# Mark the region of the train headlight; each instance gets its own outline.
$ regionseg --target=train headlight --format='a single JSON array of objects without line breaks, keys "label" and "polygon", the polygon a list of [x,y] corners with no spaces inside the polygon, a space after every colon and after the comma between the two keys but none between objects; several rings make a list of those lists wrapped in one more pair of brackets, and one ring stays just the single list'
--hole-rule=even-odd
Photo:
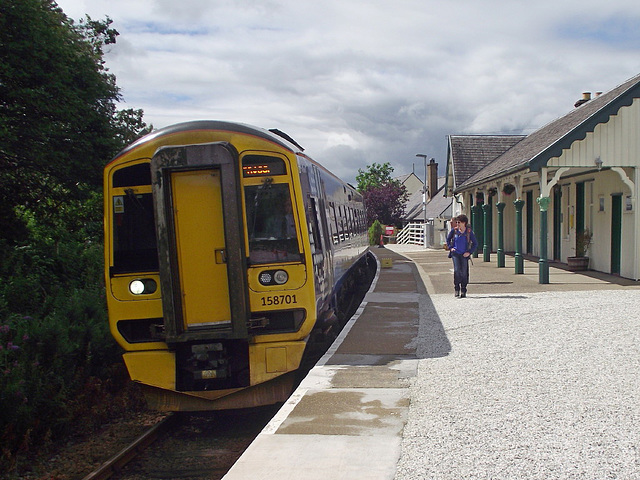
[{"label": "train headlight", "polygon": [[281,285],[285,284],[288,280],[288,275],[286,271],[282,270],[277,270],[274,274],[274,280],[276,284]]},{"label": "train headlight", "polygon": [[152,294],[157,290],[157,286],[156,282],[152,279],[137,279],[130,282],[129,287],[129,291],[134,295]]},{"label": "train headlight", "polygon": [[143,293],[144,291],[144,283],[140,280],[135,280],[130,283],[129,288],[130,292],[135,295],[139,295]]},{"label": "train headlight", "polygon": [[285,284],[288,280],[288,273],[283,270],[268,270],[260,273],[258,278],[260,283],[265,286],[272,285],[281,285]]}]

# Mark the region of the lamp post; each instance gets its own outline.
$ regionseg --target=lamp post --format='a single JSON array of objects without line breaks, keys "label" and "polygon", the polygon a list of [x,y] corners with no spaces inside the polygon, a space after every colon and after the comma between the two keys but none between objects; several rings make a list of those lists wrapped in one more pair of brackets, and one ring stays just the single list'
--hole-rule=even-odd
[{"label": "lamp post", "polygon": [[427,154],[416,154],[416,157],[422,157],[424,161],[425,177],[423,188],[422,204],[423,212],[423,242],[425,249],[427,246],[427,216],[426,212],[427,190]]},{"label": "lamp post", "polygon": [[423,158],[424,164],[425,174],[425,178],[423,188],[423,212],[424,218],[423,216],[425,227],[426,225],[426,209],[427,187],[427,155],[425,154],[416,154],[416,157],[420,157]]}]

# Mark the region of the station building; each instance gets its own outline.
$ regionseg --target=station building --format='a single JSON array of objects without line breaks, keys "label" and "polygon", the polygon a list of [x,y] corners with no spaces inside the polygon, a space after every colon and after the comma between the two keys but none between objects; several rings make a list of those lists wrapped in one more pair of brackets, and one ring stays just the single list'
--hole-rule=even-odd
[{"label": "station building", "polygon": [[445,195],[453,199],[453,214],[466,213],[479,239],[478,255],[488,262],[496,254],[498,267],[504,266],[504,252],[515,253],[515,273],[522,273],[523,255],[539,257],[539,283],[549,283],[549,261],[565,263],[571,266],[576,263],[576,258],[586,259],[587,268],[636,280],[640,279],[640,218],[637,202],[640,184],[640,74],[605,93],[584,93],[573,110],[529,135],[452,135],[448,137]]}]

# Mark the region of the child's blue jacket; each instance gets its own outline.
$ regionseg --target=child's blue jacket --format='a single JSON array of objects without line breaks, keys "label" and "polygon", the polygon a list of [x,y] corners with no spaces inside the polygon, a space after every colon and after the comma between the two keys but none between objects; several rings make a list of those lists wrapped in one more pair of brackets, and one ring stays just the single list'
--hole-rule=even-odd
[{"label": "child's blue jacket", "polygon": [[467,231],[463,233],[460,232],[456,229],[450,232],[447,238],[447,242],[452,252],[455,249],[454,253],[463,254],[466,252],[473,254],[477,247],[477,239],[471,227],[467,226]]}]

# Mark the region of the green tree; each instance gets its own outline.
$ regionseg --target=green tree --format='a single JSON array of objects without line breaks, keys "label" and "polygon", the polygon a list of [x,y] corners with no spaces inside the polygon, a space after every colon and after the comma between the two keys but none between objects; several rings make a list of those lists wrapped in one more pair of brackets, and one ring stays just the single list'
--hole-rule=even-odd
[{"label": "green tree", "polygon": [[362,194],[371,188],[377,188],[389,183],[398,182],[392,179],[391,175],[394,170],[388,161],[381,165],[375,162],[367,167],[366,170],[358,169],[358,175],[356,176],[357,188]]},{"label": "green tree", "polygon": [[115,116],[115,123],[114,123],[116,130],[115,134],[119,148],[121,148],[132,143],[140,137],[149,133],[153,130],[153,126],[145,123],[143,119],[144,113],[142,109],[125,109],[117,112]]},{"label": "green tree", "polygon": [[16,452],[58,440],[81,420],[85,429],[111,416],[118,403],[111,398],[115,395],[113,365],[121,365],[118,347],[109,335],[104,298],[102,231],[102,175],[104,164],[126,145],[147,131],[142,110],[116,108],[120,95],[114,76],[107,71],[103,59],[104,47],[115,42],[118,32],[111,27],[111,20],[95,21],[88,17],[77,24],[64,15],[53,0],[0,0],[0,439],[0,469],[15,468]]},{"label": "green tree", "polygon": [[[39,218],[53,214],[47,207],[63,201],[68,197],[82,198],[83,190],[76,187],[81,184],[97,187],[101,186],[103,166],[130,138],[122,132],[122,121],[142,116],[134,111],[118,113],[116,107],[120,95],[115,78],[104,65],[103,46],[115,43],[118,32],[111,27],[111,20],[95,21],[88,17],[77,25],[66,16],[53,0],[0,0],[0,231],[2,236],[12,241],[23,239],[26,232],[16,213],[16,205],[28,205]],[[142,131],[142,126],[132,122],[130,126]],[[56,197],[58,202],[43,202]]]}]

